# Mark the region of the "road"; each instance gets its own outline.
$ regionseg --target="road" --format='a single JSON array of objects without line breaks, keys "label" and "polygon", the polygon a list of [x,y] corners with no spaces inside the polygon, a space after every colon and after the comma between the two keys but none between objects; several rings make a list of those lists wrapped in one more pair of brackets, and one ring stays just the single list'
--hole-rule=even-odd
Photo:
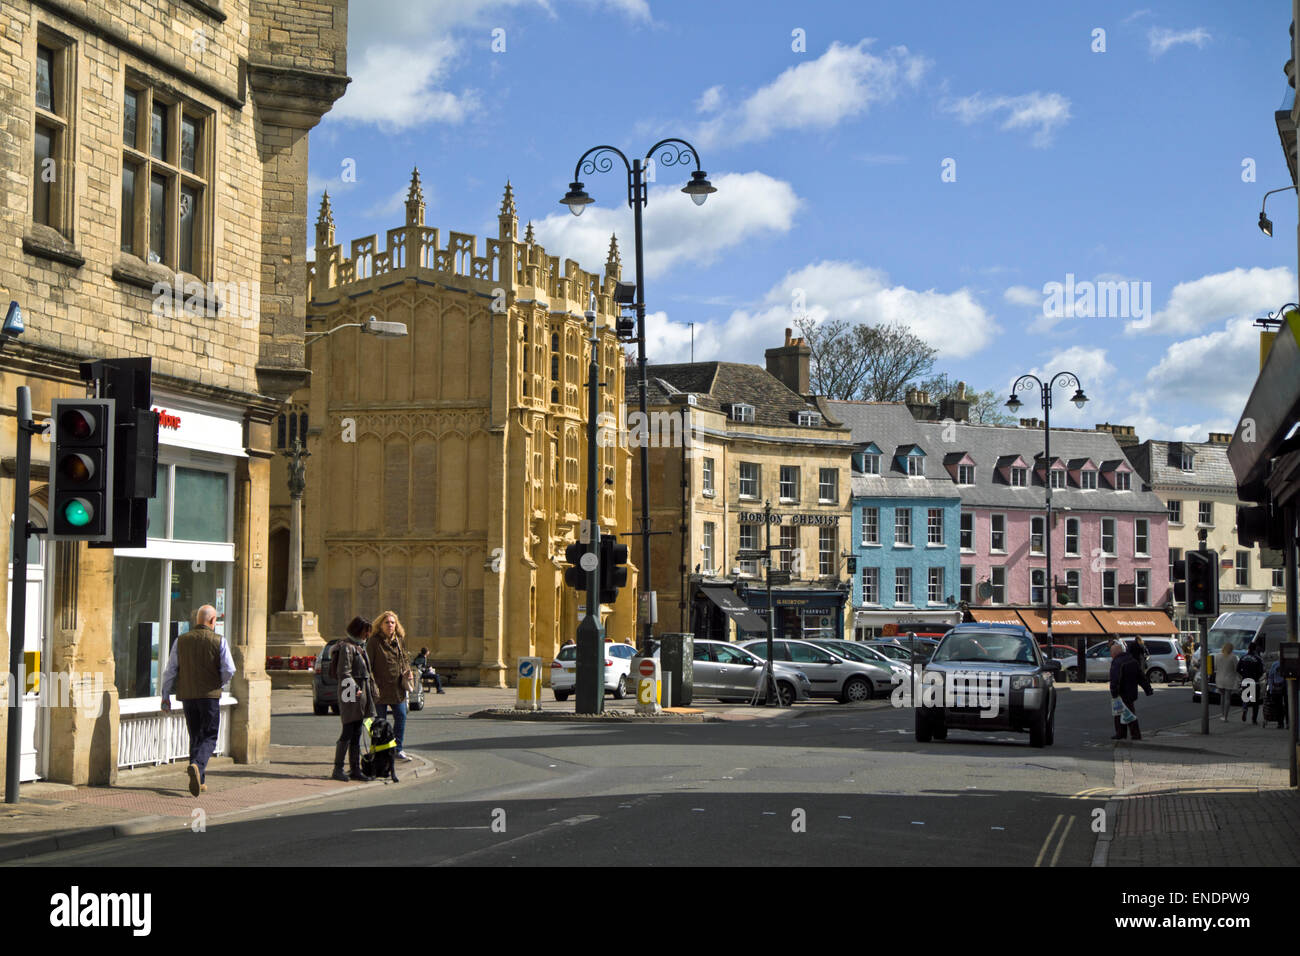
[{"label": "road", "polygon": [[[697,724],[591,723],[520,723],[417,712],[408,722],[406,747],[434,759],[438,773],[402,787],[358,786],[355,797],[297,806],[267,818],[216,823],[204,833],[151,834],[27,860],[24,865],[94,866],[279,865],[729,865],[846,865],[1089,866],[1094,853],[1093,810],[1104,806],[1113,778],[1109,696],[1102,687],[1061,691],[1055,746],[1033,750],[1026,735],[951,731],[947,741],[921,745],[913,737],[911,712],[880,703],[862,705],[802,704],[780,716]],[[1187,688],[1162,686],[1139,704],[1147,732],[1195,716]],[[276,743],[327,743],[337,732],[337,719],[282,714],[273,720]]]}]

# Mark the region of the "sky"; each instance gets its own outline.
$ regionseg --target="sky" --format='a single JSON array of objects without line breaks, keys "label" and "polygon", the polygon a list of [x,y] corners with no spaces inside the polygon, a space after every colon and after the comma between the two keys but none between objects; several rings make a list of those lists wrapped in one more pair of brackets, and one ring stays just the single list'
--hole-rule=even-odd
[{"label": "sky", "polygon": [[[800,316],[902,324],[939,351],[935,371],[1003,395],[1020,374],[1076,373],[1091,402],[1078,412],[1064,386],[1054,391],[1053,425],[1087,428],[1101,422],[1134,425],[1140,439],[1205,440],[1209,431],[1233,431],[1259,369],[1258,318],[1297,298],[1294,192],[1269,198],[1274,239],[1256,226],[1263,194],[1290,183],[1273,116],[1285,99],[1290,4],[1260,0],[1164,3],[1058,2],[771,3],[760,0],[351,0],[347,91],[310,135],[310,222],[328,188],[340,243],[399,227],[412,166],[421,169],[428,226],[494,238],[505,182],[512,181],[522,229],[528,220],[547,252],[602,271],[612,233],[620,239],[624,280],[633,280],[633,227],[622,169],[581,177],[595,202],[576,218],[560,203],[583,152],[607,143],[636,158],[665,136],[688,140],[718,192],[699,208],[680,192],[692,167],[659,166],[643,213],[648,351],[651,362],[689,361],[693,323],[695,359],[760,363]],[[1022,416],[1039,414],[1036,395],[1022,394]]]}]

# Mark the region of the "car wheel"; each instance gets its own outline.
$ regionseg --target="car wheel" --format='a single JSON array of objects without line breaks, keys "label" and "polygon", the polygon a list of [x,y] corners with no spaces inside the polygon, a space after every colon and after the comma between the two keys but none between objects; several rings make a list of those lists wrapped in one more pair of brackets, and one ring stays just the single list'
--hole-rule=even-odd
[{"label": "car wheel", "polygon": [[931,729],[932,735],[935,740],[946,740],[948,733],[948,729],[942,720],[937,719],[933,719]]},{"label": "car wheel", "polygon": [[1149,681],[1153,683],[1163,683],[1167,681],[1167,673],[1162,669],[1157,667],[1149,670],[1146,675]]},{"label": "car wheel", "polygon": [[778,684],[778,694],[781,706],[787,707],[791,706],[795,703],[797,696],[796,691],[794,686],[788,682],[780,681]]},{"label": "car wheel", "polygon": [[318,716],[323,715],[327,715],[330,711],[330,705],[317,703],[313,702],[313,708],[314,714]]},{"label": "car wheel", "polygon": [[613,697],[618,700],[622,700],[626,697],[628,692],[627,679],[626,675],[620,676],[613,691]]},{"label": "car wheel", "polygon": [[1041,748],[1045,746],[1046,742],[1046,733],[1047,723],[1045,715],[1045,711],[1040,711],[1038,716],[1030,727],[1030,742],[1032,747],[1037,748]]},{"label": "car wheel", "polygon": [[1065,673],[1066,680],[1071,683],[1076,682],[1078,675],[1078,668],[1076,666],[1068,668]]},{"label": "car wheel", "polygon": [[868,701],[873,698],[873,690],[869,681],[861,677],[852,677],[845,683],[840,701],[844,703],[852,703]]},{"label": "car wheel", "polygon": [[563,691],[555,691],[554,695],[556,702],[563,702],[567,700],[571,692]]},{"label": "car wheel", "polygon": [[1049,746],[1054,745],[1054,730],[1055,716],[1053,711],[1053,714],[1046,725],[1044,738],[1045,744]]},{"label": "car wheel", "polygon": [[928,714],[923,708],[917,708],[915,712],[915,737],[918,742],[925,743],[930,743],[932,736],[931,727]]}]

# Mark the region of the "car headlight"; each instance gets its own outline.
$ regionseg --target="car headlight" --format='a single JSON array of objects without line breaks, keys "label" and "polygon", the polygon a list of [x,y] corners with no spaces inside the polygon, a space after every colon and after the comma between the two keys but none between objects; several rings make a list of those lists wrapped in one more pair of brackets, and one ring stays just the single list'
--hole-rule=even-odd
[{"label": "car headlight", "polygon": [[1011,690],[1020,690],[1028,688],[1034,688],[1040,686],[1040,678],[1035,675],[1024,675],[1020,676],[1013,676],[1011,680]]}]

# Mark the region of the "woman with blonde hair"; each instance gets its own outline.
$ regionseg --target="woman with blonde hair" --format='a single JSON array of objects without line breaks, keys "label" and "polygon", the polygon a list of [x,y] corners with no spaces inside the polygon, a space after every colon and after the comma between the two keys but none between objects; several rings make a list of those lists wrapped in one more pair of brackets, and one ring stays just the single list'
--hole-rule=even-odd
[{"label": "woman with blonde hair", "polygon": [[376,702],[378,717],[386,718],[390,707],[392,708],[398,760],[412,760],[403,749],[407,711],[406,696],[413,687],[414,675],[405,646],[405,633],[395,612],[390,610],[381,613],[375,619],[372,632],[367,642],[367,650],[378,692]]},{"label": "woman with blonde hair", "polygon": [[1222,647],[1220,653],[1214,656],[1214,673],[1213,677],[1221,698],[1222,720],[1226,722],[1229,716],[1232,696],[1240,687],[1240,682],[1234,645],[1227,641]]}]

